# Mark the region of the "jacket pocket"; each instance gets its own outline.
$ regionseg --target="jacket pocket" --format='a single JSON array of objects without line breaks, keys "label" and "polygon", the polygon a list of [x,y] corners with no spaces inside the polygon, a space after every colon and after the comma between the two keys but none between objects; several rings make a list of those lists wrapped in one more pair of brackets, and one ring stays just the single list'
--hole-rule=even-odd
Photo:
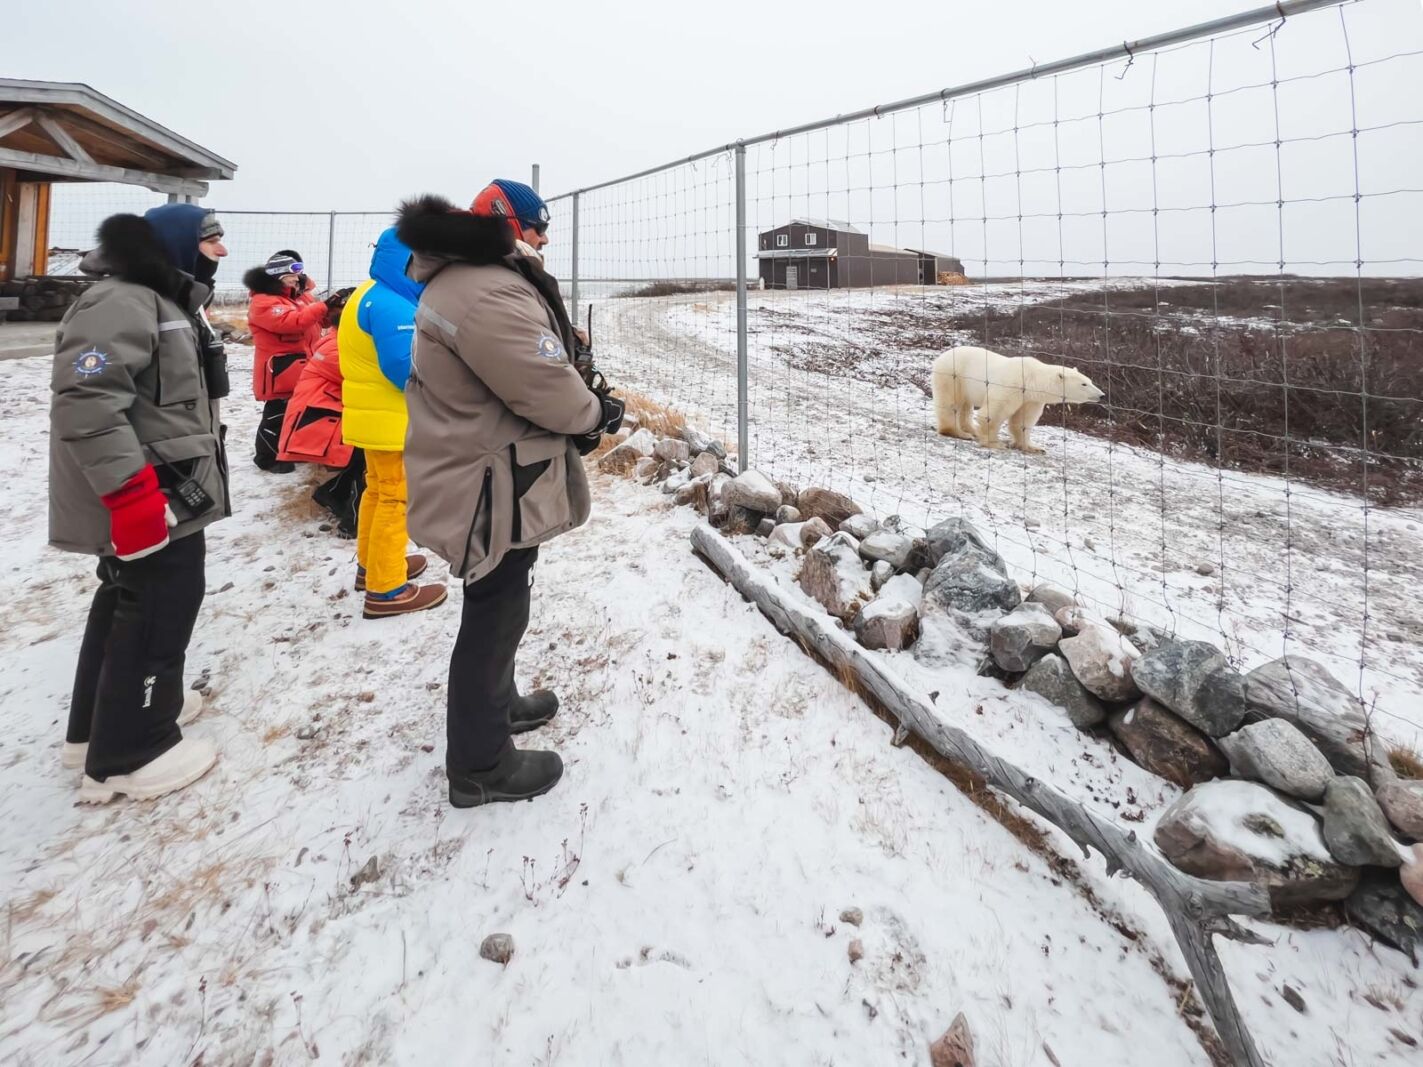
[{"label": "jacket pocket", "polygon": [[515,503],[512,522],[511,543],[516,546],[535,544],[568,526],[571,519],[571,506],[567,489],[567,439],[561,435],[541,435],[517,441],[511,447]]},{"label": "jacket pocket", "polygon": [[155,368],[154,402],[159,406],[194,405],[200,397],[201,363],[195,334],[190,323],[185,320],[160,321]]},{"label": "jacket pocket", "polygon": [[[218,440],[213,434],[196,434],[145,443],[143,447],[146,456],[154,466],[160,485],[180,522],[195,519],[212,513],[224,511],[226,495],[222,467],[218,460]],[[177,493],[178,486],[190,479],[198,484],[210,501],[206,506],[195,509]]]},{"label": "jacket pocket", "polygon": [[487,558],[491,550],[492,530],[492,494],[493,466],[486,466],[481,480],[479,494],[465,539],[465,548],[458,573],[467,574]]},{"label": "jacket pocket", "polygon": [[265,371],[265,392],[269,395],[290,396],[299,380],[307,358],[304,353],[284,353],[269,356]]}]

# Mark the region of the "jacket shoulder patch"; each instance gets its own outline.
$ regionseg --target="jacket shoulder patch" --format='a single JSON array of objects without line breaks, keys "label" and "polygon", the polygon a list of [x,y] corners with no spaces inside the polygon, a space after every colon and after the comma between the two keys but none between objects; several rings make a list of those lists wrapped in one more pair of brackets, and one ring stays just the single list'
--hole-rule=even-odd
[{"label": "jacket shoulder patch", "polygon": [[73,366],[76,373],[82,376],[87,377],[98,375],[106,369],[109,359],[107,354],[95,348],[91,348],[78,356],[74,361]]},{"label": "jacket shoulder patch", "polygon": [[565,350],[561,341],[552,334],[546,332],[540,335],[537,344],[537,352],[540,357],[551,360],[562,360],[565,356]]}]

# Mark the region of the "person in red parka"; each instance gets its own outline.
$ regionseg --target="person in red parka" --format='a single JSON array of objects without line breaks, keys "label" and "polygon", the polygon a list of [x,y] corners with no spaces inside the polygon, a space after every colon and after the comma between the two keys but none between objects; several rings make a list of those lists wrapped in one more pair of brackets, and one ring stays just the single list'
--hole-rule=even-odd
[{"label": "person in red parka", "polygon": [[310,285],[301,260],[286,250],[272,255],[263,266],[249,269],[242,278],[251,295],[248,312],[248,324],[255,348],[253,375],[254,397],[265,404],[256,437],[254,463],[258,468],[275,473],[289,473],[295,469],[292,463],[278,460],[277,452],[286,405],[320,336],[327,309],[308,292]]},{"label": "person in red parka", "polygon": [[354,289],[343,289],[323,298],[328,311],[324,321],[325,328],[304,368],[291,397],[284,416],[277,457],[279,462],[313,463],[339,469],[339,473],[314,490],[313,499],[336,517],[341,537],[355,537],[357,508],[364,481],[364,457],[362,451],[344,442],[341,435],[342,383],[336,332],[345,305]]}]

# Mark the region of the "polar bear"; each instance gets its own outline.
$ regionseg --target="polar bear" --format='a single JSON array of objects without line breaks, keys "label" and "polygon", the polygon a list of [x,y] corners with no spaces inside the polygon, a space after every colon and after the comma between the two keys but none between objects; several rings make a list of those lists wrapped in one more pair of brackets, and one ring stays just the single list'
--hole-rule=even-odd
[{"label": "polar bear", "polygon": [[[999,429],[1007,420],[1013,447],[1029,454],[1045,451],[1030,442],[1030,431],[1040,418],[1047,403],[1092,403],[1106,395],[1085,375],[1071,368],[1045,363],[1033,357],[1008,357],[981,347],[956,347],[940,355],[932,365],[931,386],[938,433],[962,439],[975,439],[986,448],[1004,448],[998,439]],[[978,409],[977,426],[972,415]]]}]

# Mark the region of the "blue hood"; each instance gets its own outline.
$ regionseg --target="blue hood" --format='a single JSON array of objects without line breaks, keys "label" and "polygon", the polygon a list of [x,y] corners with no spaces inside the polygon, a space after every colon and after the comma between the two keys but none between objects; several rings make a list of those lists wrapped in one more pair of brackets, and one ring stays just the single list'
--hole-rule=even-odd
[{"label": "blue hood", "polygon": [[143,216],[157,235],[170,263],[178,269],[191,275],[197,275],[201,226],[204,218],[212,209],[195,204],[183,203],[170,203],[148,210]]},{"label": "blue hood", "polygon": [[395,228],[391,227],[383,231],[379,238],[371,261],[370,276],[380,284],[389,288],[413,304],[418,303],[424,286],[407,277],[406,269],[412,254],[409,248],[398,239]]}]

